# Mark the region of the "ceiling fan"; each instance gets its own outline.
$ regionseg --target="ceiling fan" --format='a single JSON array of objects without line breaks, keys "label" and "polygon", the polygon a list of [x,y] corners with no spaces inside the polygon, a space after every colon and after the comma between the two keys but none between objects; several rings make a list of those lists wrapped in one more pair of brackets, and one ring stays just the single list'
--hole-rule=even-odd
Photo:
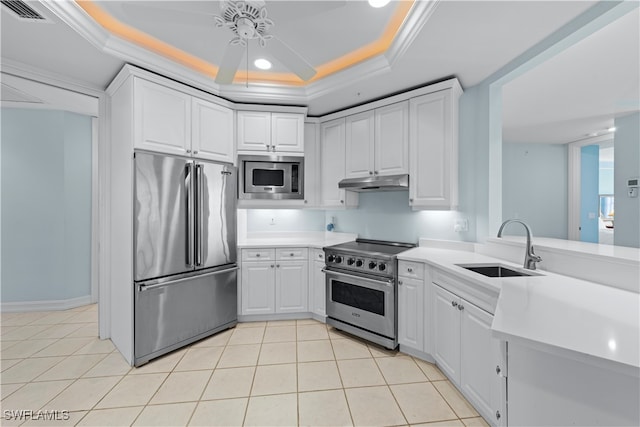
[{"label": "ceiling fan", "polygon": [[245,48],[249,40],[257,38],[261,47],[265,48],[279,61],[304,81],[311,79],[316,73],[315,69],[302,57],[283,42],[268,31],[274,23],[269,17],[263,1],[221,0],[221,7],[222,16],[217,15],[213,16],[217,27],[226,27],[236,35],[228,44],[218,71],[215,81],[220,84],[228,84],[232,82],[237,70]]},{"label": "ceiling fan", "polygon": [[[188,25],[205,25],[215,28],[228,28],[234,36],[228,43],[215,80],[217,84],[231,84],[249,42],[254,39],[284,66],[304,81],[308,81],[316,74],[316,70],[299,54],[269,31],[275,25],[273,20],[269,18],[264,0],[220,0],[220,16],[205,9],[208,2],[202,2],[203,8],[186,8],[178,2],[122,2],[122,8],[126,15],[138,19],[149,21]],[[298,16],[304,15],[317,16],[326,11],[344,5],[345,1],[338,0],[334,1],[285,1],[288,11]]]}]

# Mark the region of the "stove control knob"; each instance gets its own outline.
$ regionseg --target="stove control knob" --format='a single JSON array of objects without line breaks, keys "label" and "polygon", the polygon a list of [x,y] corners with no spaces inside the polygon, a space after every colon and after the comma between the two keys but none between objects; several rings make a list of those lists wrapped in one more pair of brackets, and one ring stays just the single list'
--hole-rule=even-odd
[{"label": "stove control knob", "polygon": [[335,258],[335,263],[339,263],[338,264],[342,263],[343,259],[343,257],[339,255],[338,254]]},{"label": "stove control knob", "polygon": [[355,263],[356,267],[362,267],[364,262],[362,259],[357,259]]},{"label": "stove control knob", "polygon": [[348,258],[347,261],[347,265],[351,266],[352,265],[355,263],[355,258]]},{"label": "stove control knob", "polygon": [[328,263],[333,262],[334,262],[335,258],[336,257],[332,254],[333,255],[328,255],[326,260],[327,260]]},{"label": "stove control knob", "polygon": [[377,265],[378,264],[374,261],[370,261],[368,265],[369,267],[369,269],[375,269]]},{"label": "stove control knob", "polygon": [[386,265],[384,263],[380,263],[378,266],[379,271],[385,271],[386,269]]}]

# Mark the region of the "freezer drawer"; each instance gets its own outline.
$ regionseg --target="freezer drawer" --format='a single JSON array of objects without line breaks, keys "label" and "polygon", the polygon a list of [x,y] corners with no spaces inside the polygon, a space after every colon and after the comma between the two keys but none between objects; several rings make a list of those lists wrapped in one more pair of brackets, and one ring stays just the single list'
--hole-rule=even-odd
[{"label": "freezer drawer", "polygon": [[237,266],[230,268],[177,279],[162,283],[136,284],[135,291],[135,338],[135,358],[134,363],[137,367],[156,357],[224,329],[234,326],[237,322]]}]

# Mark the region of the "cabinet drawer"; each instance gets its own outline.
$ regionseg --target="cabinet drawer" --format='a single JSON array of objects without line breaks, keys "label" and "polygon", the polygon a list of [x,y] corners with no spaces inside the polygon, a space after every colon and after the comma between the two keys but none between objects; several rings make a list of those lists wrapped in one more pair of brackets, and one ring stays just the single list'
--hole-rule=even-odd
[{"label": "cabinet drawer", "polygon": [[242,261],[266,261],[275,259],[275,253],[274,249],[242,249]]},{"label": "cabinet drawer", "polygon": [[304,260],[308,259],[308,248],[276,248],[276,259],[281,261],[286,260]]},{"label": "cabinet drawer", "polygon": [[398,261],[398,275],[404,277],[419,279],[424,279],[424,264],[416,262],[402,261]]},{"label": "cabinet drawer", "polygon": [[311,249],[311,251],[310,255],[312,260],[325,262],[325,255],[323,250],[321,249],[313,248],[315,249]]}]

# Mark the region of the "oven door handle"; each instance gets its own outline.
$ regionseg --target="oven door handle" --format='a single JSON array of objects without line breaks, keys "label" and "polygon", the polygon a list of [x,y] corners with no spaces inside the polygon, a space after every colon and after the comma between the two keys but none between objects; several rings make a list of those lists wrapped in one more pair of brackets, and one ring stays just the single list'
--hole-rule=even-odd
[{"label": "oven door handle", "polygon": [[389,286],[394,286],[394,279],[384,279],[382,278],[378,279],[374,279],[370,278],[346,273],[341,271],[337,272],[332,270],[328,270],[324,267],[321,272],[336,275],[341,275],[360,280],[369,281],[379,283],[383,283]]}]

